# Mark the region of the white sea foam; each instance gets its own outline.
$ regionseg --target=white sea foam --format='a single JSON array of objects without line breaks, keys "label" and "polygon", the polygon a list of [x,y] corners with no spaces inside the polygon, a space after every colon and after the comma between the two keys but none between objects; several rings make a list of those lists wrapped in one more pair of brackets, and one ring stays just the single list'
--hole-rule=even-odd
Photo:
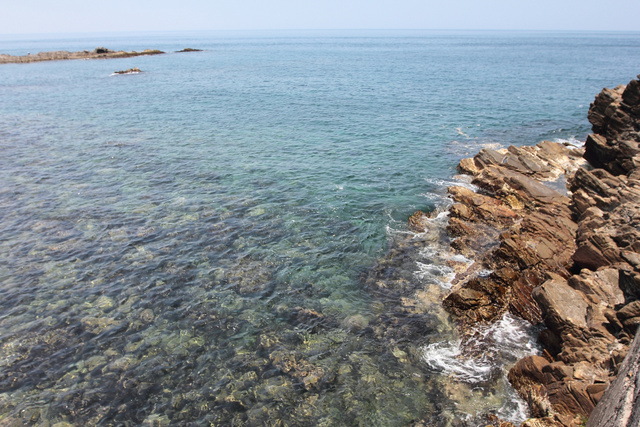
[{"label": "white sea foam", "polygon": [[426,346],[423,350],[423,358],[431,369],[453,377],[461,381],[473,383],[483,382],[487,380],[492,368],[492,363],[481,357],[473,359],[466,357],[463,353],[460,340],[453,342],[437,342]]},{"label": "white sea foam", "polygon": [[453,269],[445,265],[429,264],[418,262],[416,262],[418,269],[415,274],[416,277],[428,284],[437,284],[446,289],[451,288],[451,283],[455,276]]},{"label": "white sea foam", "polygon": [[567,139],[559,138],[554,139],[553,142],[555,142],[561,144],[569,144],[570,147],[581,148],[584,146],[585,141],[578,140],[578,139],[572,136]]},{"label": "white sea foam", "polygon": [[436,178],[425,178],[426,182],[440,188],[445,188],[453,186],[462,186],[467,188],[473,191],[475,191],[479,188],[471,183],[469,177],[464,175],[460,175],[455,177],[455,179],[449,180],[440,179]]},{"label": "white sea foam", "polygon": [[528,355],[539,353],[532,327],[525,321],[507,313],[500,320],[489,326],[479,327],[473,337],[463,344],[460,340],[436,342],[425,346],[423,350],[423,360],[434,370],[455,378],[460,381],[471,383],[485,382],[490,380],[492,371],[498,370],[506,372],[510,364]]},{"label": "white sea foam", "polygon": [[[535,332],[533,327],[526,322],[507,313],[500,320],[489,326],[479,327],[473,337],[464,342],[460,340],[440,341],[425,346],[422,350],[423,359],[430,369],[454,381],[464,384],[472,391],[479,386],[483,389],[489,387],[493,390],[493,394],[501,396],[498,400],[502,402],[500,407],[494,407],[490,399],[475,395],[467,397],[476,399],[471,406],[475,405],[478,414],[493,412],[504,420],[519,424],[527,417],[527,404],[515,392],[506,379],[506,374],[512,365],[518,360],[529,355],[539,354],[540,350],[535,342]],[[466,408],[468,413],[473,416],[470,408]]]}]

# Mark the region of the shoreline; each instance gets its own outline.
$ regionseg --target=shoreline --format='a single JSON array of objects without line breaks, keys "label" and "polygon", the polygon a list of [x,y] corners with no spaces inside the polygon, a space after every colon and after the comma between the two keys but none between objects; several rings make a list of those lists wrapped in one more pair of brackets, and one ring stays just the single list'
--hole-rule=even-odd
[{"label": "shoreline", "polygon": [[[616,378],[640,322],[640,135],[640,80],[632,80],[628,85],[602,91],[591,105],[589,117],[594,133],[588,137],[583,149],[545,141],[533,147],[512,147],[502,150],[483,149],[474,158],[461,160],[458,171],[470,176],[479,190],[475,192],[463,187],[449,187],[453,201],[447,230],[452,239],[452,250],[475,261],[466,271],[457,273],[450,294],[444,298],[443,307],[456,318],[461,337],[471,337],[476,325],[493,323],[507,312],[545,328],[538,339],[543,349],[542,356],[530,356],[518,361],[508,374],[509,382],[528,403],[532,418],[522,426],[578,426],[587,419]],[[568,184],[566,193],[544,183],[564,178]],[[419,216],[410,220],[410,224],[420,224]],[[477,273],[491,271],[489,276]]]},{"label": "shoreline", "polygon": [[21,63],[28,63],[48,61],[68,60],[89,59],[106,59],[125,58],[143,56],[165,54],[165,52],[159,50],[147,49],[141,52],[133,51],[129,52],[123,51],[114,51],[102,47],[98,47],[92,51],[87,50],[74,52],[64,51],[42,52],[32,55],[15,56],[4,54],[0,54],[0,64]]}]

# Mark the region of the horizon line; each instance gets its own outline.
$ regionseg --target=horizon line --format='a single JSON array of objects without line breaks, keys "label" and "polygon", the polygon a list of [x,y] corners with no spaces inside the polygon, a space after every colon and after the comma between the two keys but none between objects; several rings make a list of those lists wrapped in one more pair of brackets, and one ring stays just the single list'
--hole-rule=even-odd
[{"label": "horizon line", "polygon": [[617,29],[613,30],[599,29],[522,29],[497,28],[495,29],[485,28],[278,28],[263,28],[261,29],[183,29],[161,30],[115,30],[93,31],[46,32],[4,33],[0,31],[0,37],[5,36],[26,36],[67,35],[132,34],[169,33],[174,33],[239,32],[311,32],[346,31],[350,32],[369,31],[389,31],[406,32],[413,31],[436,32],[526,32],[553,33],[640,33],[640,30],[623,30]]}]

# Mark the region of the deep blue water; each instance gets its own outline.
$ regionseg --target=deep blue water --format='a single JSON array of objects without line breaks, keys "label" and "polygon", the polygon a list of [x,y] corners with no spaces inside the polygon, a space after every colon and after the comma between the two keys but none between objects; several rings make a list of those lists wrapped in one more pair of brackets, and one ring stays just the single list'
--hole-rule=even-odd
[{"label": "deep blue water", "polygon": [[[421,333],[398,343],[383,320],[392,302],[368,291],[362,280],[404,233],[406,218],[416,210],[443,210],[457,162],[487,145],[534,144],[544,139],[582,141],[589,132],[588,105],[602,88],[626,83],[640,73],[640,33],[368,31],[128,34],[52,36],[0,36],[0,52],[16,55],[54,50],[91,50],[100,45],[115,50],[162,49],[167,55],[107,60],[65,61],[0,65],[0,420],[16,425],[66,421],[78,425],[188,424],[401,425],[423,418],[436,424],[473,425],[479,412],[494,412],[518,422],[524,415],[507,386],[494,376],[479,383],[436,370],[420,357],[423,345],[452,338],[450,320],[436,307],[437,289]],[[449,275],[434,266],[442,278],[402,270],[392,274],[411,278],[414,287],[429,289]],[[134,75],[112,75],[134,66],[145,72]],[[422,270],[437,258],[422,251]],[[187,46],[203,52],[174,53]],[[440,235],[433,244],[447,245]]]}]

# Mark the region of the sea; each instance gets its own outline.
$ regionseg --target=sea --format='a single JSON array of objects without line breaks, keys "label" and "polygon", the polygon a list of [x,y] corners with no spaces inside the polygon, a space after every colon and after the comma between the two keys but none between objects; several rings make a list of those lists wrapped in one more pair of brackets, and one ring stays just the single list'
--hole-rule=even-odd
[{"label": "sea", "polygon": [[[164,55],[102,60],[79,60],[0,65],[0,426],[259,426],[484,426],[495,417],[518,424],[529,416],[527,406],[510,387],[505,374],[518,358],[540,352],[535,340],[537,329],[508,314],[493,325],[480,325],[472,339],[461,339],[452,318],[439,305],[459,269],[473,261],[451,252],[446,231],[449,185],[473,186],[456,172],[457,162],[485,147],[496,149],[551,140],[580,146],[590,132],[588,106],[603,88],[627,83],[640,72],[640,32],[412,31],[359,31],[180,32],[44,35],[0,35],[0,53],[18,55],[48,51],[161,49]],[[423,234],[408,229],[407,218],[418,209],[430,214],[429,227]],[[142,73],[121,75],[114,72],[135,67]],[[177,53],[186,47],[202,51]]]}]

